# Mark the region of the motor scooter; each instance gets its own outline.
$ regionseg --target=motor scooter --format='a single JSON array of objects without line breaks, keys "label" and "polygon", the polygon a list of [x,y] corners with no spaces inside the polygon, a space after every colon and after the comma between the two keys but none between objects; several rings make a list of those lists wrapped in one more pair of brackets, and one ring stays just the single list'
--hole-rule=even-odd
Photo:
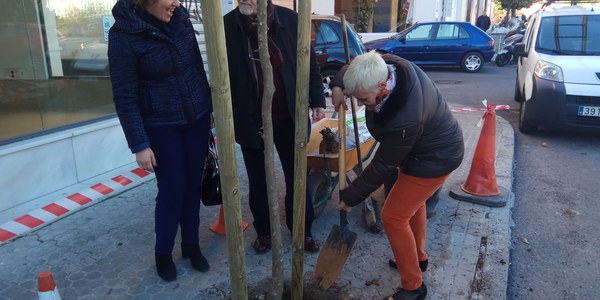
[{"label": "motor scooter", "polygon": [[525,23],[521,22],[520,23],[510,28],[510,30],[505,34],[504,39],[506,39],[513,35],[518,34],[524,34],[526,30],[527,27]]},{"label": "motor scooter", "polygon": [[514,34],[504,39],[502,43],[503,48],[499,51],[495,58],[495,62],[497,66],[502,67],[517,58],[513,54],[514,45],[522,41],[524,34]]}]

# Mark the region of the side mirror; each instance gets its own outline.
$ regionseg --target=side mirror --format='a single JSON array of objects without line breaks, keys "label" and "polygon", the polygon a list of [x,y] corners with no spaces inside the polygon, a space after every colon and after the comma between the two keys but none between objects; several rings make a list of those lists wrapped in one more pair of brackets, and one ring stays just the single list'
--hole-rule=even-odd
[{"label": "side mirror", "polygon": [[405,36],[401,36],[403,37],[400,37],[399,41],[403,43],[407,42],[406,41],[406,37]]},{"label": "side mirror", "polygon": [[514,45],[513,53],[517,56],[522,57],[526,57],[528,56],[528,52],[525,49],[525,44],[523,43],[518,43]]}]

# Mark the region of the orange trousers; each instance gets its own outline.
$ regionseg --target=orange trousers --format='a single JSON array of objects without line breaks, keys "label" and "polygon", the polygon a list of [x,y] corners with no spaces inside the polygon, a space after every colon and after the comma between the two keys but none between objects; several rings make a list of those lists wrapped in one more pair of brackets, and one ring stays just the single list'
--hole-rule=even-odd
[{"label": "orange trousers", "polygon": [[450,174],[435,178],[422,178],[407,175],[399,171],[398,178],[385,201],[382,211],[382,221],[391,246],[401,279],[402,288],[406,290],[414,290],[420,287],[422,283],[422,274],[419,267],[419,261],[425,261],[428,257],[425,250],[426,234],[426,211],[425,202],[443,184]]}]

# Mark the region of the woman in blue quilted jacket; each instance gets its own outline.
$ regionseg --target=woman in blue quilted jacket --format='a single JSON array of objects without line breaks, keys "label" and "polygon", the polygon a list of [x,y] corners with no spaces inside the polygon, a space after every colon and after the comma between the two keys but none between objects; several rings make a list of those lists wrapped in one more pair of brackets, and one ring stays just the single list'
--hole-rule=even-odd
[{"label": "woman in blue quilted jacket", "polygon": [[109,33],[108,55],[115,107],[129,146],[140,168],[149,172],[155,172],[158,188],[155,209],[155,254],[157,273],[164,281],[173,281],[178,277],[172,256],[176,234],[180,227],[182,256],[190,259],[193,268],[202,272],[208,271],[209,265],[200,250],[198,233],[202,175],[210,126],[210,115],[212,111],[210,90],[195,34],[186,9],[180,5],[179,0],[118,0],[112,11],[115,22]]}]

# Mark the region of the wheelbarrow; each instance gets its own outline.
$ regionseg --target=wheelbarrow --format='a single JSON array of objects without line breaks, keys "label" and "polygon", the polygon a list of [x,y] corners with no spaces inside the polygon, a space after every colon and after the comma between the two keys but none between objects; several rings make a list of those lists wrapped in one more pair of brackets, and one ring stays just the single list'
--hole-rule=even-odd
[{"label": "wheelbarrow", "polygon": [[[323,211],[327,203],[331,198],[339,181],[337,173],[339,172],[339,155],[336,153],[319,154],[319,147],[322,140],[321,130],[327,127],[331,129],[337,129],[339,120],[331,118],[325,118],[312,124],[311,131],[310,140],[307,146],[307,168],[308,172],[307,183],[307,187],[314,211],[315,218],[317,218]],[[353,170],[357,175],[361,172],[355,168],[358,166],[357,152],[355,148],[345,150],[345,168],[346,172]],[[367,153],[362,160],[363,162],[369,159],[376,147],[377,143],[373,137],[372,137],[360,144],[361,153]],[[349,182],[348,176],[345,181]]]}]

